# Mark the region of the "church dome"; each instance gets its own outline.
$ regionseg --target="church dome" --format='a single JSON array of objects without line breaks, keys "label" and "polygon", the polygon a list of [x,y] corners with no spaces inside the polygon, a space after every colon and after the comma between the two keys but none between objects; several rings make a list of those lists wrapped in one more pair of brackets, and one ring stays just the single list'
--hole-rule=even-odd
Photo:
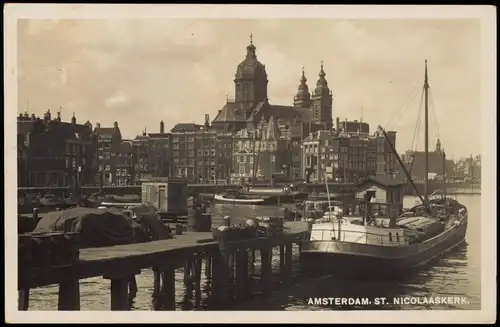
[{"label": "church dome", "polygon": [[251,37],[250,43],[247,47],[247,51],[246,58],[238,65],[237,70],[235,77],[236,79],[249,78],[258,77],[256,76],[264,77],[268,77],[265,69],[265,65],[258,61],[255,50],[257,48],[254,46]]}]

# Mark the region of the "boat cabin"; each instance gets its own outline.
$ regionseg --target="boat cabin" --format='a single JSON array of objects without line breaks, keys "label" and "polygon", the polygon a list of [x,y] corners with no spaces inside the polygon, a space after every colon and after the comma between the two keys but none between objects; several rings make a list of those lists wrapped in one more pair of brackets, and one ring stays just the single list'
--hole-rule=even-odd
[{"label": "boat cabin", "polygon": [[370,176],[365,179],[355,184],[355,197],[357,207],[354,209],[362,216],[366,216],[370,218],[384,217],[385,218],[395,218],[402,214],[403,210],[403,201],[406,185],[406,181],[402,179],[389,176]]}]

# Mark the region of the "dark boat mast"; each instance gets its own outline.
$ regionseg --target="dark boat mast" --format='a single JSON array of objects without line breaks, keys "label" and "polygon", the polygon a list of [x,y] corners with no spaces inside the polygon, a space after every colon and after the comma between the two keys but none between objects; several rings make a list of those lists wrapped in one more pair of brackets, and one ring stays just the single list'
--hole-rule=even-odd
[{"label": "dark boat mast", "polygon": [[406,168],[402,160],[396,150],[394,146],[388,137],[385,130],[380,126],[379,125],[379,129],[382,133],[389,145],[395,156],[397,160],[404,172],[407,177],[407,178],[417,195],[420,199],[424,205],[427,211],[427,206],[424,202],[423,198],[420,194],[414,182]]},{"label": "dark boat mast", "polygon": [[264,125],[262,125],[260,129],[258,129],[253,133],[259,132],[260,130],[260,134],[258,151],[255,154],[255,149],[256,141],[254,136],[254,144],[253,148],[254,154],[253,171],[252,182],[252,187],[256,186],[255,185],[256,174],[258,167],[258,165],[259,157],[262,145],[263,136],[265,131],[264,130]]},{"label": "dark boat mast", "polygon": [[383,128],[379,126],[379,128],[382,132],[386,140],[390,146],[398,162],[401,166],[411,185],[417,194],[421,201],[427,213],[430,214],[428,196],[428,174],[429,170],[428,163],[428,145],[429,141],[428,136],[428,91],[429,87],[428,80],[427,64],[427,60],[425,60],[424,92],[425,102],[425,176],[424,193],[423,198],[420,194],[413,180],[407,170],[398,153],[394,146],[391,142]]},{"label": "dark boat mast", "polygon": [[443,199],[446,200],[447,196],[447,190],[446,185],[447,181],[446,178],[447,174],[446,167],[446,154],[443,148],[442,152],[443,158]]},{"label": "dark boat mast", "polygon": [[428,127],[428,92],[429,86],[428,81],[427,62],[427,58],[425,61],[425,69],[424,86],[425,108],[425,114],[424,118],[425,124],[425,146],[424,144],[425,150],[425,158],[424,181],[424,200],[423,204],[427,209],[428,203],[428,177],[429,171],[428,150],[429,146]]}]

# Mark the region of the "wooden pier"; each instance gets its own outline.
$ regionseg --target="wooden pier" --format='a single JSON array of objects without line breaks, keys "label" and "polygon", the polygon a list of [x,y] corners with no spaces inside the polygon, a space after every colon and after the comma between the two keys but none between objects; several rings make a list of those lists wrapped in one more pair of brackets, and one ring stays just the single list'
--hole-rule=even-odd
[{"label": "wooden pier", "polygon": [[100,276],[111,281],[110,293],[111,301],[111,310],[129,310],[131,301],[137,293],[135,278],[144,269],[153,269],[153,298],[164,309],[175,310],[175,269],[184,268],[184,286],[194,291],[197,303],[201,296],[201,274],[204,270],[206,279],[210,281],[210,296],[211,309],[227,309],[246,300],[250,291],[249,287],[254,268],[255,250],[259,251],[261,259],[260,290],[265,293],[270,290],[271,276],[271,260],[273,248],[279,247],[280,267],[280,278],[286,279],[291,272],[292,256],[292,245],[301,243],[310,236],[307,222],[287,222],[284,226],[284,233],[272,236],[252,238],[229,242],[222,247],[214,239],[212,233],[204,232],[183,232],[172,239],[108,247],[81,249],[77,263],[18,271],[19,310],[28,310],[30,289],[57,284],[59,288],[58,310],[80,310],[80,280]]}]

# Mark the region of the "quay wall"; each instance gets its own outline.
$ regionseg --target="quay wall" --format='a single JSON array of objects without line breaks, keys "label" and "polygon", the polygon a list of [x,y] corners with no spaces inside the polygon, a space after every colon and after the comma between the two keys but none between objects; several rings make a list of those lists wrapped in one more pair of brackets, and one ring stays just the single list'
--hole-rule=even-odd
[{"label": "quay wall", "polygon": [[[195,196],[201,194],[214,194],[237,188],[237,184],[188,184],[188,196]],[[66,195],[75,191],[68,187],[18,187],[18,196],[22,196],[31,193],[37,193],[44,194],[49,193],[61,196]],[[101,189],[104,194],[123,195],[133,194],[141,196],[141,185],[131,185],[129,186],[105,186]],[[480,194],[480,185],[474,186],[473,189],[469,183],[455,183],[447,186],[451,194],[453,193],[462,194]],[[333,193],[348,193],[353,192],[353,184],[339,183],[329,183],[329,191]],[[326,192],[325,184],[309,183],[302,186],[309,192]],[[80,188],[82,194],[88,195],[99,192],[99,186],[83,186]],[[442,183],[430,182],[429,192],[433,192],[438,189],[442,188]],[[406,189],[406,195],[416,195],[410,184]],[[424,190],[424,184],[420,183],[416,183],[417,190],[422,194]],[[278,183],[276,186],[280,186]]]}]

